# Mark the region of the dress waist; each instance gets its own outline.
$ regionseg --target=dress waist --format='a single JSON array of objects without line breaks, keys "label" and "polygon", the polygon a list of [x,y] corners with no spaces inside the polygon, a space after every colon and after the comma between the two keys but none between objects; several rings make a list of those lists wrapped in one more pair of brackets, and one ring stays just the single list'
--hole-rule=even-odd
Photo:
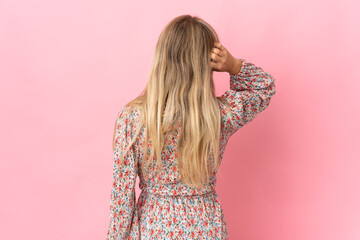
[{"label": "dress waist", "polygon": [[139,186],[142,191],[147,193],[162,196],[188,196],[199,195],[212,194],[216,193],[216,183],[214,180],[212,183],[200,188],[192,188],[181,183],[161,184],[148,184],[146,183],[144,184],[140,182]]}]

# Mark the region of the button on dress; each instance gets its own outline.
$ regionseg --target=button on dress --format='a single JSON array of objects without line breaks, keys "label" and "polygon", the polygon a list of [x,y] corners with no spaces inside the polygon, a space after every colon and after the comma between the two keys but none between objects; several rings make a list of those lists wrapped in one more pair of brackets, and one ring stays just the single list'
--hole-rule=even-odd
[{"label": "button on dress", "polygon": [[[159,176],[155,175],[153,171],[148,171],[149,176],[145,178],[140,170],[143,163],[142,159],[143,155],[144,139],[143,128],[119,168],[119,153],[124,152],[139,126],[141,108],[127,105],[118,112],[115,127],[115,136],[113,164],[113,179],[110,197],[110,218],[106,240],[133,239],[229,239],[225,217],[216,190],[216,176],[217,170],[214,171],[209,184],[201,188],[191,188],[182,183],[179,179],[176,145],[179,132],[175,131],[167,136],[162,155],[162,161],[165,167],[164,173]],[[221,96],[229,103],[230,109],[226,108],[224,103],[218,99],[222,118],[221,127],[219,161],[218,170],[228,139],[240,128],[251,121],[269,106],[270,100],[275,93],[274,77],[261,68],[244,59],[237,58],[243,62],[240,72],[234,75],[230,74],[230,88]],[[136,203],[135,184],[137,175],[140,179],[139,186],[141,192],[138,200]],[[150,153],[150,144],[147,152]],[[154,165],[149,165],[154,169]]]}]

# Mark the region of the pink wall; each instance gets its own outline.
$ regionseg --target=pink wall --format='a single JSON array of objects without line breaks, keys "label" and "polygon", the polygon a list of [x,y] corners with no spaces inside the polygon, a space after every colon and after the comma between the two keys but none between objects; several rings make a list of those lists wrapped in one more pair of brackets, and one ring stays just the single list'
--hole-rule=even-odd
[{"label": "pink wall", "polygon": [[[222,42],[234,56],[245,58],[262,67],[276,78],[277,93],[268,109],[257,118],[234,135],[228,144],[218,178],[217,191],[222,203],[229,230],[230,239],[263,240],[351,240],[360,239],[360,177],[359,134],[360,52],[359,3],[355,1],[225,1],[185,1],[176,3],[167,1],[88,1],[4,0],[0,2],[0,55],[1,157],[0,239],[50,239],[54,240],[105,239],[109,215],[109,201],[112,176],[112,153],[111,146],[113,126],[117,112],[127,102],[138,95],[145,86],[155,43],[165,24],[176,16],[187,13],[204,18],[217,30]],[[215,73],[218,96],[228,88],[228,74]]]}]

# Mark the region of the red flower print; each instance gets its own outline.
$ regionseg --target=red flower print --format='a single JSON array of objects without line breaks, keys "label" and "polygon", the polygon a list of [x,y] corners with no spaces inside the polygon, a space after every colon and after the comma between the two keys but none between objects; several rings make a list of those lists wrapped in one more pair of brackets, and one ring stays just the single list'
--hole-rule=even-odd
[{"label": "red flower print", "polygon": [[[106,240],[125,239],[133,240],[148,239],[160,239],[165,238],[169,240],[211,239],[228,240],[227,228],[217,194],[207,194],[205,190],[214,186],[209,186],[205,189],[189,187],[182,183],[179,172],[178,151],[177,141],[182,129],[182,124],[178,122],[172,135],[166,136],[165,149],[160,156],[165,166],[159,174],[155,169],[156,164],[150,164],[146,175],[140,171],[145,163],[144,153],[152,148],[152,141],[149,135],[148,149],[144,149],[145,145],[145,135],[146,125],[143,129],[139,129],[141,121],[143,108],[137,105],[128,104],[122,108],[117,117],[115,125],[115,136],[113,160],[113,172],[110,207],[110,220]],[[224,102],[219,101],[219,111],[221,121],[219,153],[220,158],[225,150],[226,143],[235,132],[252,120],[269,106],[270,100],[275,93],[274,78],[259,67],[243,59],[239,59],[243,62],[240,72],[234,75],[230,75],[230,87],[222,96],[229,108],[225,106]],[[142,191],[136,203],[135,180],[139,177]],[[134,136],[139,133],[134,140],[134,145],[128,149],[127,155],[123,154]],[[216,169],[212,169],[212,177],[216,180]],[[215,229],[210,229],[213,225]]]}]

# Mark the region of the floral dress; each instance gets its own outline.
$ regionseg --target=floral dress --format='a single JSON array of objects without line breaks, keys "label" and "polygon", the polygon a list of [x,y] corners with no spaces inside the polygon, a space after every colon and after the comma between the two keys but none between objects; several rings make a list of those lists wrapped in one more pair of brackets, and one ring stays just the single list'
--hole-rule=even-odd
[{"label": "floral dress", "polygon": [[[110,198],[110,220],[106,240],[135,239],[229,239],[225,217],[217,194],[215,190],[216,182],[216,169],[208,186],[201,188],[191,188],[183,184],[179,179],[176,148],[178,133],[174,133],[167,141],[162,153],[162,158],[165,168],[165,173],[159,176],[154,175],[154,171],[148,171],[149,175],[146,179],[140,171],[142,164],[142,153],[141,149],[144,145],[144,135],[140,133],[134,144],[129,150],[122,165],[118,168],[119,154],[125,150],[139,124],[140,108],[124,106],[117,116],[115,128],[115,139],[113,165],[113,180]],[[228,139],[240,128],[254,119],[257,115],[268,107],[271,98],[275,93],[274,77],[263,71],[263,69],[243,59],[239,58],[243,63],[240,72],[234,75],[230,74],[230,88],[222,95],[230,105],[230,109],[226,108],[223,102],[219,101],[222,120],[219,159],[221,161]],[[140,179],[139,186],[141,193],[136,203],[135,185],[137,174]]]}]

